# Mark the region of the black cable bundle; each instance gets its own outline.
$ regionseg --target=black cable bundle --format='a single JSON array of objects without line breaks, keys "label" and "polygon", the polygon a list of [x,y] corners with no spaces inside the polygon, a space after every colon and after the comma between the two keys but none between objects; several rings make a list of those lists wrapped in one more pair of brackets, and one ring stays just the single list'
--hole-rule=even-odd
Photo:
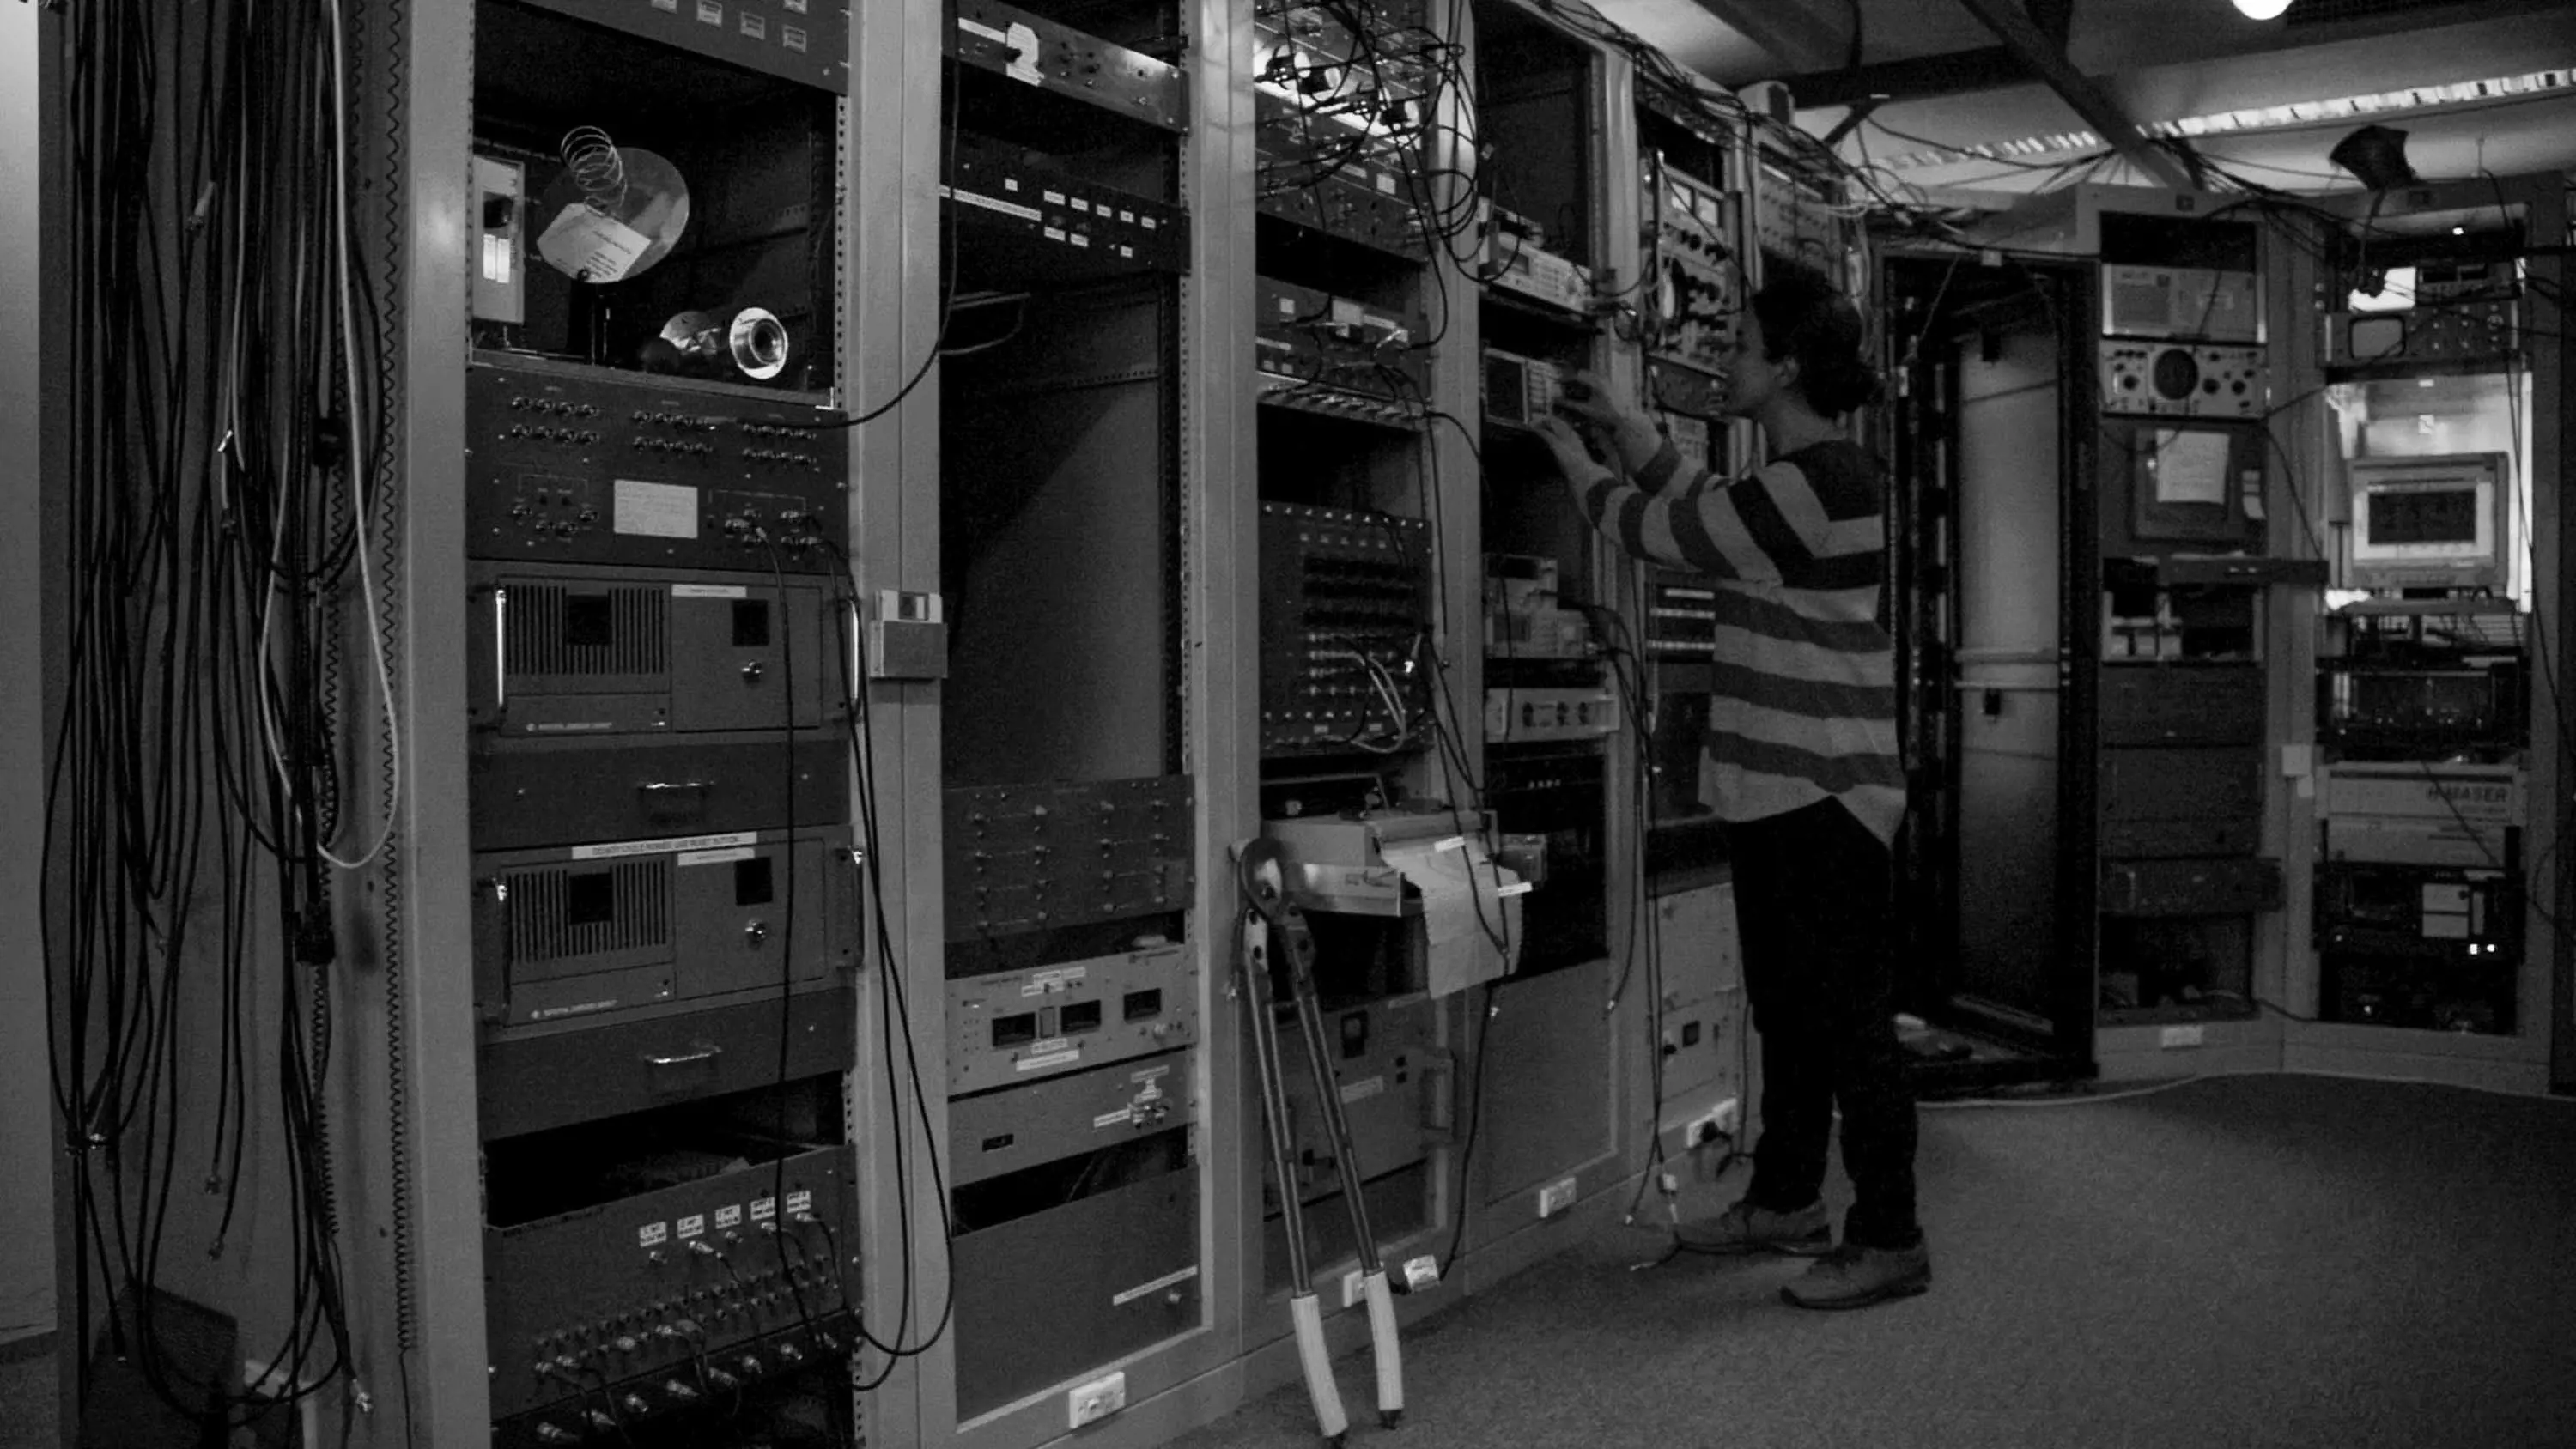
[{"label": "black cable bundle", "polygon": [[[66,1136],[80,1264],[73,1326],[85,1386],[97,1326],[172,1408],[211,1424],[242,1425],[349,1374],[350,1351],[323,1089],[331,1065],[334,935],[329,868],[361,865],[331,849],[346,823],[339,644],[364,613],[371,657],[359,692],[391,698],[371,583],[365,465],[373,453],[349,227],[344,18],[337,0],[263,7],[101,0],[51,14],[66,163],[61,193],[65,394],[60,492],[67,554],[66,673],[47,774],[44,957],[56,1028],[51,1087]],[[172,1231],[198,1232],[217,1261],[245,1208],[284,1243],[287,1320],[259,1385],[181,1383],[157,1316]],[[130,1305],[131,1324],[91,1300],[97,1286]],[[209,1200],[181,1216],[182,1177]],[[246,1179],[271,1195],[245,1203]]]}]

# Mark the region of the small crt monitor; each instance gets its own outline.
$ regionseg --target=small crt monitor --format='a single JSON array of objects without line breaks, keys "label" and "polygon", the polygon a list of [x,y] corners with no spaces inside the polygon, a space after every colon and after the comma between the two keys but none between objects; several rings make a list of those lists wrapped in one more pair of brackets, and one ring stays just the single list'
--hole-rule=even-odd
[{"label": "small crt monitor", "polygon": [[2511,585],[2510,489],[2505,456],[2497,453],[2355,459],[2348,464],[2350,536],[2347,581],[2350,587],[2380,590],[2502,591]]}]

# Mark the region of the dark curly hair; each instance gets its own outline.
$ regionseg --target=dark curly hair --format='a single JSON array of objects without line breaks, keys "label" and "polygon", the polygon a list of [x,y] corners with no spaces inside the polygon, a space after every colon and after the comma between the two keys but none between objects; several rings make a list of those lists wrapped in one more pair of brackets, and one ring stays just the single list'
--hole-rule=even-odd
[{"label": "dark curly hair", "polygon": [[1865,326],[1857,309],[1822,272],[1801,263],[1773,263],[1750,305],[1762,331],[1765,357],[1773,363],[1792,358],[1798,363],[1797,389],[1820,415],[1834,418],[1880,401],[1885,393],[1880,379],[1863,354]]}]

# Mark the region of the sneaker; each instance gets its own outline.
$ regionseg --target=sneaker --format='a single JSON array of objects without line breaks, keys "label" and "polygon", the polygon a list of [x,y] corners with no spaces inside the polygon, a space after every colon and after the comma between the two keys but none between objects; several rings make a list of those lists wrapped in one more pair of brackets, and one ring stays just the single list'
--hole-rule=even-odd
[{"label": "sneaker", "polygon": [[1829,1251],[1798,1278],[1781,1288],[1782,1300],[1797,1307],[1832,1310],[1858,1308],[1885,1301],[1926,1292],[1932,1280],[1927,1247],[1920,1241],[1914,1247],[1898,1250],[1879,1249],[1846,1243]]},{"label": "sneaker", "polygon": [[1767,1251],[1799,1256],[1818,1256],[1832,1250],[1831,1219],[1821,1199],[1793,1212],[1776,1212],[1740,1201],[1717,1215],[1677,1225],[1675,1232],[1683,1246],[1695,1252],[1728,1256]]}]

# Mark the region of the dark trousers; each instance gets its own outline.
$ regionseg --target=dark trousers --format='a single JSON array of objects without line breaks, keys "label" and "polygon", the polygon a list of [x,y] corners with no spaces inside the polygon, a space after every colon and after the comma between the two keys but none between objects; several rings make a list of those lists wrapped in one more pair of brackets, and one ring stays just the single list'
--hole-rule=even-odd
[{"label": "dark trousers", "polygon": [[1748,1201],[1772,1211],[1792,1211],[1816,1201],[1825,1177],[1834,1106],[1841,1105],[1843,1162],[1857,1195],[1844,1224],[1844,1242],[1885,1249],[1907,1248],[1919,1240],[1914,1172],[1917,1135],[1915,1107],[1894,1022],[1891,852],[1838,801],[1828,801],[1728,828],[1745,983],[1762,1049],[1761,1125]]}]

